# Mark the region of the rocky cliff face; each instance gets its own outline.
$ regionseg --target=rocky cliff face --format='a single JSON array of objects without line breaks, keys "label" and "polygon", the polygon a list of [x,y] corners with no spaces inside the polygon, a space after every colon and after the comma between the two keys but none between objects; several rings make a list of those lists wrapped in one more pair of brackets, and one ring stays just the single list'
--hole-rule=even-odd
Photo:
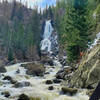
[{"label": "rocky cliff face", "polygon": [[83,88],[95,88],[100,81],[100,45],[99,43],[94,47],[90,50],[90,51],[85,54],[80,63],[78,68],[74,74],[71,78],[69,84],[72,86],[70,87],[75,87],[73,86],[80,88],[80,87]]}]

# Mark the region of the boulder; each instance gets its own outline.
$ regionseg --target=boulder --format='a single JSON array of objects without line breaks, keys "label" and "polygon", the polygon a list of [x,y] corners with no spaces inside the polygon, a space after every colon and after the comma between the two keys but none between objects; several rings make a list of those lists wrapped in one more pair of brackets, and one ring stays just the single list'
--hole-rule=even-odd
[{"label": "boulder", "polygon": [[20,72],[19,68],[16,72],[18,75]]},{"label": "boulder", "polygon": [[27,87],[31,85],[30,82],[18,82],[14,84],[14,87],[17,88]]},{"label": "boulder", "polygon": [[45,72],[45,68],[44,65],[41,64],[36,62],[32,62],[34,63],[22,64],[21,66],[27,69],[26,74],[36,76],[43,76]]},{"label": "boulder", "polygon": [[72,73],[74,70],[72,67],[68,67],[64,68],[58,71],[56,75],[56,78],[59,79],[65,79],[65,75],[66,76]]},{"label": "boulder", "polygon": [[25,94],[21,94],[18,99],[19,100],[30,100],[30,98]]},{"label": "boulder", "polygon": [[15,84],[17,81],[11,78],[13,77],[10,76],[6,76],[2,79],[5,80],[11,81],[10,82],[11,84]]},{"label": "boulder", "polygon": [[17,100],[41,100],[41,98],[39,97],[29,97],[29,96],[25,94],[21,94],[18,98]]},{"label": "boulder", "polygon": [[74,74],[71,78],[69,82],[70,86],[72,87],[76,86],[74,87],[81,88],[89,88],[87,87],[91,88],[89,87],[93,88],[97,88],[96,87],[100,81],[100,44],[98,44],[89,51],[85,54],[80,63],[77,70],[76,70]]},{"label": "boulder", "polygon": [[54,90],[54,87],[53,86],[49,86],[48,90]]},{"label": "boulder", "polygon": [[4,91],[6,92],[2,92],[1,94],[8,98],[10,95],[9,91]]},{"label": "boulder", "polygon": [[48,80],[44,83],[49,84],[53,84],[52,80]]},{"label": "boulder", "polygon": [[10,76],[6,76],[2,79],[5,80],[10,80],[8,81],[12,80],[12,77]]},{"label": "boulder", "polygon": [[69,93],[71,95],[75,95],[78,91],[78,89],[74,88],[62,87],[62,93],[65,94]]}]

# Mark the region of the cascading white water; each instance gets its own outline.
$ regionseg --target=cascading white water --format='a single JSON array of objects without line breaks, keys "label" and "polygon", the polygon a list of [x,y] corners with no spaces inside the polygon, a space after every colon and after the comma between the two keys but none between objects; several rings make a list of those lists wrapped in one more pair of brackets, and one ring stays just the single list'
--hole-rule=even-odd
[{"label": "cascading white water", "polygon": [[96,37],[93,42],[89,47],[89,51],[91,49],[96,45],[97,45],[97,44],[100,39],[100,31],[96,36]]},{"label": "cascading white water", "polygon": [[49,21],[46,21],[46,23],[44,32],[43,39],[41,43],[41,51],[49,52],[50,54],[51,48],[51,40],[50,40],[52,32],[53,32],[53,28],[51,24],[51,20],[47,20]]},{"label": "cascading white water", "polygon": [[[31,86],[27,87],[19,88],[14,88],[12,83],[11,85],[8,81],[6,81],[2,80],[3,76],[0,79],[0,81],[4,83],[1,87],[0,85],[0,93],[4,91],[9,91],[11,95],[9,98],[7,98],[0,94],[0,100],[18,100],[18,96],[23,93],[27,94],[30,97],[39,98],[41,99],[34,99],[37,100],[87,100],[90,98],[86,95],[86,91],[84,90],[80,90],[75,96],[63,95],[60,94],[61,86],[62,88],[61,84],[57,84],[47,85],[45,84],[46,80],[51,80],[55,78],[55,76],[59,69],[59,67],[52,68],[49,66],[46,67],[46,72],[48,72],[51,74],[45,74],[44,77],[33,77],[24,73],[27,71],[22,67],[19,66],[22,64],[14,64],[16,65],[8,66],[6,67],[7,71],[4,75],[6,76],[7,75],[11,76],[11,77],[19,82],[21,82],[26,81],[31,83]],[[54,88],[55,89],[51,91],[49,90],[48,89],[49,86],[53,86]],[[19,68],[20,72],[19,74],[16,74],[16,72]]]}]

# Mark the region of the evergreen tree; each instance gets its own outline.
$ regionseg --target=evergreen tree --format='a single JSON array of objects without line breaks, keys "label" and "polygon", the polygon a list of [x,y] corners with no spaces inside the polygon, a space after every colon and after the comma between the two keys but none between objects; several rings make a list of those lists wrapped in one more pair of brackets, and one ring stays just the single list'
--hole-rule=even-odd
[{"label": "evergreen tree", "polygon": [[69,61],[73,61],[78,59],[80,55],[81,52],[84,52],[88,46],[88,42],[90,41],[89,37],[91,28],[93,24],[92,25],[91,20],[93,20],[92,17],[92,15],[90,15],[90,11],[88,5],[89,5],[88,0],[69,0],[67,3],[66,14],[64,19],[65,23],[64,28],[65,33],[64,33],[66,37],[67,47],[67,53]]},{"label": "evergreen tree", "polygon": [[[39,50],[40,42],[40,38],[41,40],[40,36],[41,38],[40,31],[40,17],[37,9],[34,9],[33,13],[28,26],[27,27],[27,43],[32,49],[35,44],[38,48]],[[31,49],[31,51],[32,51],[32,50]]]}]

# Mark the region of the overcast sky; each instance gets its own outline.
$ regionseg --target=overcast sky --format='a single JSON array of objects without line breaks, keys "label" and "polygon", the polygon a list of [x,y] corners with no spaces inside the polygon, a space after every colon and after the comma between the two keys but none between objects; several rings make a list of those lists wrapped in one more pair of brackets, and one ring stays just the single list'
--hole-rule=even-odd
[{"label": "overcast sky", "polygon": [[[33,8],[34,5],[38,4],[39,7],[43,8],[47,5],[55,5],[56,4],[56,0],[26,0],[22,0],[21,1],[24,5],[26,2],[27,1],[28,5],[28,6]],[[7,0],[10,1],[14,1],[12,0]],[[16,1],[20,1],[20,0],[16,0]],[[3,0],[0,0],[1,1]]]}]

